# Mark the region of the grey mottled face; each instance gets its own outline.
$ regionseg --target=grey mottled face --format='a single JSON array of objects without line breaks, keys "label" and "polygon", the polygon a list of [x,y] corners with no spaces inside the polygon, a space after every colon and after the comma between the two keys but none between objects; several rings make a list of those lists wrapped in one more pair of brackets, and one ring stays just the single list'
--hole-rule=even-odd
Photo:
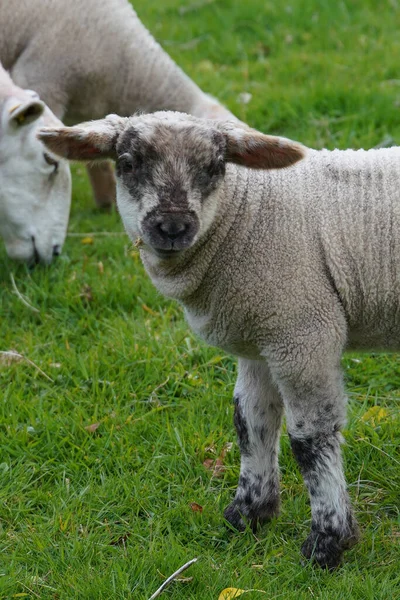
[{"label": "grey mottled face", "polygon": [[138,235],[162,258],[168,258],[176,256],[178,252],[190,247],[209,226],[217,208],[213,205],[213,193],[221,182],[225,172],[225,163],[224,159],[226,142],[224,136],[216,130],[186,123],[179,127],[175,123],[173,128],[166,123],[145,123],[128,127],[120,137],[117,146],[118,207],[126,228],[132,238]]}]

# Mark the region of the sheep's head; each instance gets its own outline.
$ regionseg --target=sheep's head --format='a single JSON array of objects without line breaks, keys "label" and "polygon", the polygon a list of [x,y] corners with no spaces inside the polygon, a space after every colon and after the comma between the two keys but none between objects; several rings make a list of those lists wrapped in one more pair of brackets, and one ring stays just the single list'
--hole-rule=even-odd
[{"label": "sheep's head", "polygon": [[161,112],[153,114],[122,118],[112,114],[105,119],[68,128],[41,131],[39,138],[54,152],[73,160],[89,160],[115,158],[117,166],[117,204],[128,233],[132,239],[139,235],[147,246],[162,258],[170,258],[193,245],[211,225],[218,206],[218,191],[224,178],[226,163],[231,162],[253,168],[283,168],[295,163],[304,156],[304,147],[290,140],[265,135],[235,122],[208,121],[179,113]]},{"label": "sheep's head", "polygon": [[59,158],[48,151],[37,138],[37,133],[43,126],[61,126],[62,124],[40,100],[35,92],[11,86],[9,90],[2,90],[0,105],[0,235],[3,239],[10,257],[31,263],[40,261],[50,263],[54,255],[59,254],[65,238],[68,221],[71,196],[71,181],[68,162]]}]

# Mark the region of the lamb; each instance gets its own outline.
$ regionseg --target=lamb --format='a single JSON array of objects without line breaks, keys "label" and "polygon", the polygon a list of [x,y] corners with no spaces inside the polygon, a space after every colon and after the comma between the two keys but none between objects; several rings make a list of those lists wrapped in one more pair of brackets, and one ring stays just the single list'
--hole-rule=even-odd
[{"label": "lamb", "polygon": [[[215,100],[204,93],[176,64],[154,39],[141,22],[127,0],[40,0],[14,0],[0,3],[0,59],[18,86],[33,88],[48,105],[59,119],[69,124],[84,120],[100,118],[111,112],[127,116],[138,110],[149,112],[157,110],[177,110],[208,118],[235,119],[233,115]],[[88,169],[97,206],[111,206],[115,198],[115,183],[113,171],[109,163],[103,162],[99,167]]]},{"label": "lamb", "polygon": [[356,543],[360,535],[346,488],[340,448],[346,415],[346,397],[339,363],[343,349],[400,349],[400,147],[376,150],[316,151],[286,139],[268,136],[236,123],[203,120],[178,113],[160,112],[125,119],[112,114],[105,119],[70,128],[42,130],[39,138],[55,153],[73,160],[115,159],[117,166],[117,205],[130,239],[141,238],[141,259],[158,291],[181,302],[191,328],[207,342],[239,357],[239,370],[234,396],[234,418],[241,455],[240,477],[235,497],[224,513],[227,520],[241,530],[247,521],[253,528],[279,513],[278,449],[281,420],[285,411],[291,446],[309,492],[312,517],[311,532],[302,547],[302,555],[331,570],[340,563],[343,552]]},{"label": "lamb", "polygon": [[52,155],[37,138],[37,133],[42,126],[58,126],[63,125],[41,101],[35,92],[22,89],[15,85],[0,63],[0,235],[3,239],[9,256],[29,263],[38,262],[50,263],[54,255],[59,255],[65,238],[68,221],[71,196],[71,182],[68,162]]}]

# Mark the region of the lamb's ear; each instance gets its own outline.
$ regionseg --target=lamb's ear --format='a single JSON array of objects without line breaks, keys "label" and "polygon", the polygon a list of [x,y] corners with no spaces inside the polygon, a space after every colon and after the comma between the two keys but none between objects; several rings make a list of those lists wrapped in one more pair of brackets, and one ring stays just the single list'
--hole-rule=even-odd
[{"label": "lamb's ear", "polygon": [[72,127],[44,128],[39,131],[38,138],[54,153],[70,160],[85,161],[91,161],[111,158],[116,159],[116,144],[119,136],[125,127],[127,119],[116,115],[110,115],[105,118],[100,120],[83,123]]},{"label": "lamb's ear", "polygon": [[306,147],[296,142],[286,138],[266,135],[253,129],[233,123],[222,123],[218,122],[218,129],[224,133],[227,142],[226,157],[227,162],[231,162],[251,168],[264,169],[274,169],[287,167],[294,164],[306,156]]}]

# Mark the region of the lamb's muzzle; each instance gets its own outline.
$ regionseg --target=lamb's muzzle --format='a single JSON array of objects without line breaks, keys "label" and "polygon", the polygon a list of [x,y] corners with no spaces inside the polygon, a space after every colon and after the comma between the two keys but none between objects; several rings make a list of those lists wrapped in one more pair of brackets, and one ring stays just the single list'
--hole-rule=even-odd
[{"label": "lamb's muzzle", "polygon": [[163,257],[172,257],[175,253],[190,247],[192,244],[199,228],[199,223],[196,215],[191,212],[158,212],[150,213],[144,220],[142,226],[142,235],[144,241]]}]

